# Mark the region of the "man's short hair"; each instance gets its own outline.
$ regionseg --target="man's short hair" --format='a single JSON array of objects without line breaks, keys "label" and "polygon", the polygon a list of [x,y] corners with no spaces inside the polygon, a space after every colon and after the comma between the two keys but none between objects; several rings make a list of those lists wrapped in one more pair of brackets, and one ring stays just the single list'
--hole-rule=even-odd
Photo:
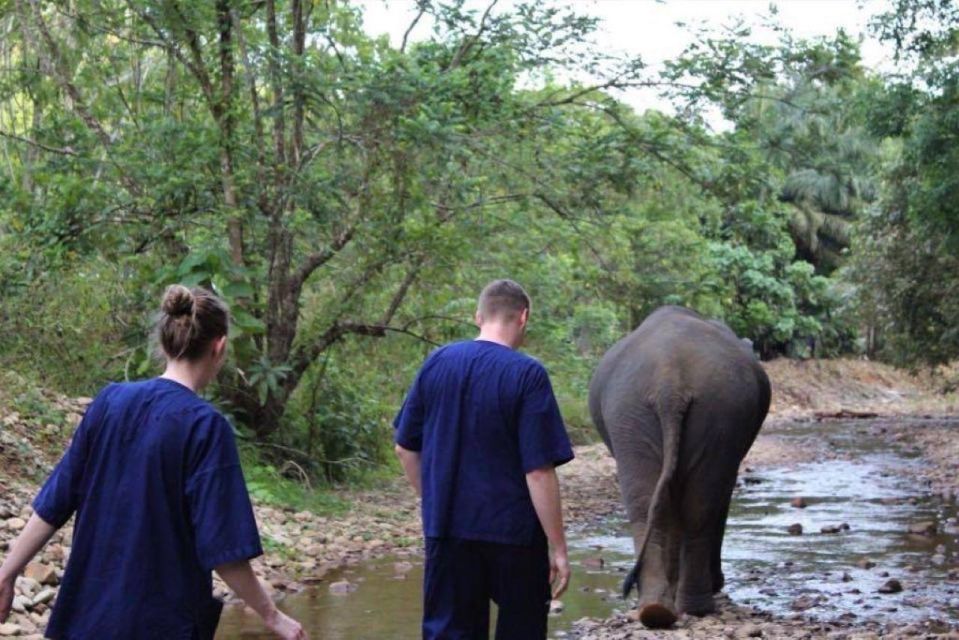
[{"label": "man's short hair", "polygon": [[478,305],[478,313],[483,321],[498,318],[509,320],[513,320],[519,317],[523,311],[531,307],[531,299],[522,286],[513,280],[505,279],[500,279],[487,284],[479,296]]}]

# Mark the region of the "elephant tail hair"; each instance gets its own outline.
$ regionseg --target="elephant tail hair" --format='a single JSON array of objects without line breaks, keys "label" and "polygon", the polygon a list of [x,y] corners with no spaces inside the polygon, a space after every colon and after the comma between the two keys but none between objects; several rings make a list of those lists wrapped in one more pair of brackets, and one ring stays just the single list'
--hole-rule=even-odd
[{"label": "elephant tail hair", "polygon": [[683,423],[689,402],[688,400],[680,401],[674,396],[664,394],[665,399],[659,403],[658,411],[662,434],[663,450],[662,468],[648,508],[645,531],[637,550],[636,562],[625,578],[622,590],[623,599],[627,599],[633,588],[637,588],[643,560],[652,531],[661,528],[664,514],[669,505],[667,496],[678,466]]}]

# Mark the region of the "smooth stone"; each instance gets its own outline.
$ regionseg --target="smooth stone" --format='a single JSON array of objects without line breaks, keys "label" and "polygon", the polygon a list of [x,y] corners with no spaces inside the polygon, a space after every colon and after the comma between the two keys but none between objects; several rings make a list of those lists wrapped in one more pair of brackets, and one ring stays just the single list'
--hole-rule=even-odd
[{"label": "smooth stone", "polygon": [[337,595],[343,595],[351,593],[356,590],[357,586],[349,582],[350,581],[342,581],[331,583],[329,587],[330,593]]},{"label": "smooth stone", "polygon": [[42,585],[54,585],[59,582],[57,577],[55,567],[37,562],[30,562],[24,570],[23,575],[36,581]]},{"label": "smooth stone", "polygon": [[878,593],[887,594],[891,594],[898,593],[903,591],[903,586],[898,580],[894,579],[890,579],[878,589]]}]

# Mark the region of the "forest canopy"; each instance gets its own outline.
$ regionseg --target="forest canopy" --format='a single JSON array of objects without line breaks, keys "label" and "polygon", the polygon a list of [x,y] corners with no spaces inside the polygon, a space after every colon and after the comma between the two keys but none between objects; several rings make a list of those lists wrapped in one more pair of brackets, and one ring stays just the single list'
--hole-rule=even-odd
[{"label": "forest canopy", "polygon": [[[959,10],[951,0],[893,0],[873,17],[871,31],[901,63],[894,74],[865,67],[858,40],[841,31],[828,37],[801,40],[782,27],[776,45],[755,44],[746,25],[698,32],[682,54],[658,70],[597,44],[597,21],[576,13],[576,4],[516,3],[506,7],[419,0],[417,18],[435,26],[428,38],[395,44],[364,31],[362,9],[347,2],[296,0],[72,0],[0,0],[0,363],[64,392],[89,394],[108,380],[148,376],[157,370],[146,336],[163,287],[174,282],[212,287],[230,302],[235,322],[230,364],[213,395],[248,440],[293,454],[311,473],[336,478],[380,459],[390,416],[421,359],[438,343],[471,336],[475,296],[487,280],[508,275],[526,285],[535,303],[527,349],[548,365],[571,427],[585,427],[584,388],[601,353],[660,304],[682,304],[726,322],[764,358],[859,355],[914,367],[943,364],[959,356]],[[622,90],[639,87],[660,90],[675,109],[639,113],[622,100]]]}]

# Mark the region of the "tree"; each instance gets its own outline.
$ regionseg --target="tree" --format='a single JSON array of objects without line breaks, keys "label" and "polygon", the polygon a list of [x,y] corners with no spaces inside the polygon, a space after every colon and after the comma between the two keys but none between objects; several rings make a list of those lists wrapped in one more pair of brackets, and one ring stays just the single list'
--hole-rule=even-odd
[{"label": "tree", "polygon": [[[18,72],[1,97],[18,115],[3,122],[4,139],[22,151],[4,183],[10,221],[59,256],[88,252],[137,258],[146,282],[156,285],[174,281],[213,286],[231,300],[238,330],[234,368],[218,392],[231,411],[263,439],[275,431],[304,375],[329,349],[350,335],[380,337],[392,332],[416,335],[426,320],[401,312],[412,287],[440,277],[451,261],[461,260],[492,232],[484,223],[490,208],[516,203],[532,213],[556,214],[574,201],[572,186],[517,170],[507,160],[549,167],[569,113],[601,90],[637,82],[642,66],[580,47],[594,26],[591,20],[529,2],[509,12],[468,11],[460,4],[420,3],[420,14],[437,24],[434,39],[396,49],[362,34],[360,13],[349,6],[305,0],[195,3],[137,0],[73,3],[69,8],[36,0],[18,0],[7,7],[5,55],[19,59]],[[517,91],[518,79],[542,76],[548,64],[591,69],[597,86],[550,86],[539,92]]]}]

